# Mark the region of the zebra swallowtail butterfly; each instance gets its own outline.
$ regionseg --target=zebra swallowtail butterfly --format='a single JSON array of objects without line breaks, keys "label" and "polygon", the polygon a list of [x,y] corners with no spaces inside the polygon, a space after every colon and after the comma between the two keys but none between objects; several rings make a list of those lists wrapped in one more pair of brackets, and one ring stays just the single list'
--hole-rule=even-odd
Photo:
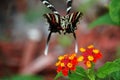
[{"label": "zebra swallowtail butterfly", "polygon": [[[45,50],[44,54],[47,55],[48,51],[48,49],[50,38],[52,33],[57,33],[58,31],[59,34],[64,33],[64,34],[69,33],[67,34],[72,33],[76,41],[76,37],[76,36],[75,32],[74,32],[77,28],[76,24],[79,22],[79,18],[83,15],[82,14],[81,12],[76,12],[69,14],[70,10],[71,10],[72,0],[68,0],[66,1],[67,5],[66,14],[65,16],[61,16],[50,2],[49,0],[41,0],[43,4],[47,6],[50,10],[52,10],[53,13],[50,13],[44,14],[44,16],[47,20],[47,21],[49,24],[49,30],[50,32],[48,36]],[[75,44],[75,51],[77,54],[78,48],[77,41]]]}]

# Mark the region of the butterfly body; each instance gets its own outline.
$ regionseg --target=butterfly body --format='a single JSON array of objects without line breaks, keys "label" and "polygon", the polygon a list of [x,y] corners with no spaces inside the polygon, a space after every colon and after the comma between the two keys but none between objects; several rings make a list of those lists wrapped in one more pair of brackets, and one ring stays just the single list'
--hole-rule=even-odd
[{"label": "butterfly body", "polygon": [[82,15],[82,13],[80,12],[77,12],[70,14],[63,16],[62,16],[55,14],[51,14],[49,13],[44,15],[44,16],[47,20],[49,24],[49,31],[53,32],[54,33],[58,32],[59,34],[64,33],[64,34],[68,33],[72,33],[77,29],[77,25],[76,25],[79,20],[79,19]]}]

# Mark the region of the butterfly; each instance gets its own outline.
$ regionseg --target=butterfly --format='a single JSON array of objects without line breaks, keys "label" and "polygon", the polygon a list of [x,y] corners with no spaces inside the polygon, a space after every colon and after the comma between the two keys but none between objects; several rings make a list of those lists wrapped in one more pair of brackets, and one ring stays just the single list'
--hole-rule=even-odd
[{"label": "butterfly", "polygon": [[[77,30],[77,23],[78,23],[80,18],[81,18],[83,14],[80,12],[74,12],[70,14],[69,11],[70,13],[72,2],[72,0],[68,0],[66,1],[67,5],[66,14],[65,16],[61,16],[57,11],[53,5],[51,4],[49,0],[41,0],[43,4],[47,6],[53,13],[50,13],[44,14],[44,16],[47,20],[47,21],[49,24],[49,30],[50,32],[48,36],[45,50],[44,54],[47,55],[48,51],[49,42],[51,37],[52,32],[53,33],[57,33],[61,34],[61,33],[65,34],[68,33],[68,34],[72,33],[76,41],[76,37],[75,30]],[[76,44],[75,49],[76,54],[78,50],[78,46],[76,42],[75,46]]]}]

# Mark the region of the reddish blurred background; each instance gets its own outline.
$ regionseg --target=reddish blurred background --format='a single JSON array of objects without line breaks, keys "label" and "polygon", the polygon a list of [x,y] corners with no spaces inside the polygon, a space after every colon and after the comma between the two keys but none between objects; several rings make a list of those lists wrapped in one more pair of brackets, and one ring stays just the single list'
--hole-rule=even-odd
[{"label": "reddish blurred background", "polygon": [[[38,0],[1,0],[0,3],[0,75],[1,79],[4,76],[9,76],[17,74],[32,74],[39,75],[43,76],[45,80],[53,80],[56,74],[56,68],[54,65],[57,60],[57,56],[67,53],[73,53],[74,51],[74,38],[69,33],[66,37],[65,35],[53,34],[51,38],[50,43],[48,54],[48,56],[44,56],[44,50],[48,33],[48,25],[46,24],[46,20],[41,16],[45,13],[51,12]],[[77,40],[79,47],[85,47],[88,45],[93,44],[93,45],[101,50],[103,54],[103,59],[97,63],[96,68],[97,68],[102,65],[107,61],[111,61],[119,57],[117,53],[117,50],[120,45],[120,27],[112,25],[104,25],[98,26],[92,29],[88,29],[88,24],[95,20],[98,17],[108,12],[108,9],[106,8],[107,4],[108,6],[109,0],[105,0],[95,1],[93,3],[86,2],[90,0],[74,0],[73,3],[73,7],[72,12],[77,10],[81,11],[85,14],[84,15],[82,19],[78,25],[78,29],[76,30]],[[51,2],[55,5],[57,10],[63,15],[65,14],[66,4],[65,5],[65,0],[59,0],[61,1],[55,0],[51,0]],[[89,6],[84,6],[84,4],[88,4],[89,3]]]}]

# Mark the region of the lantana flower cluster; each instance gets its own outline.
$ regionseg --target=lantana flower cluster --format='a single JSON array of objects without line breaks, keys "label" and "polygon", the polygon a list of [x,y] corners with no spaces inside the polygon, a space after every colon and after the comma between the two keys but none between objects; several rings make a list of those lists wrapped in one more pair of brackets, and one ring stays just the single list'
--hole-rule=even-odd
[{"label": "lantana flower cluster", "polygon": [[70,54],[66,54],[62,56],[59,56],[58,59],[59,61],[56,63],[57,69],[58,74],[59,72],[63,72],[61,73],[65,76],[67,76],[69,72],[77,70],[76,69],[76,67],[79,62],[84,62],[84,64],[85,64],[87,68],[91,68],[92,67],[92,63],[96,63],[96,61],[100,59],[101,57],[102,59],[102,55],[101,52],[97,49],[93,47],[95,46],[91,45],[89,46],[85,49],[86,48],[80,48],[81,55],[78,57],[77,58],[76,53]]},{"label": "lantana flower cluster", "polygon": [[72,54],[70,54],[66,55],[68,54],[61,56],[59,56],[58,59],[59,60],[56,64],[57,68],[57,72],[60,72],[61,71],[64,76],[67,76],[69,71],[73,71],[76,70],[76,65],[78,64],[78,60],[77,59],[79,58],[76,57],[76,53]]},{"label": "lantana flower cluster", "polygon": [[91,68],[92,64],[92,63],[96,63],[96,61],[100,59],[101,57],[102,59],[102,55],[101,52],[97,49],[93,47],[95,46],[91,45],[89,46],[85,49],[86,48],[80,48],[80,52],[82,53],[80,57],[78,59],[79,61],[83,61],[84,63],[87,67],[87,68]]}]

